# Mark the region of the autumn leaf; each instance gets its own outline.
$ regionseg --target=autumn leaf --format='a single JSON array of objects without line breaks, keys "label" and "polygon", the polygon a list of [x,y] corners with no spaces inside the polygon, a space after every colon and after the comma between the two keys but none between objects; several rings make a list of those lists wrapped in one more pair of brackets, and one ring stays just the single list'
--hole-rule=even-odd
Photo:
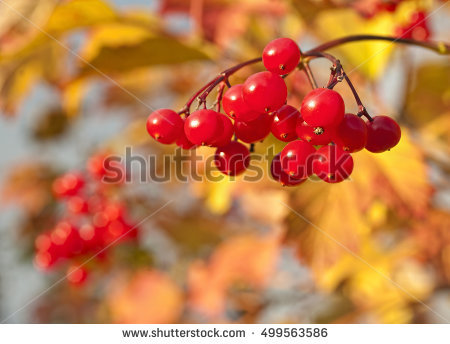
[{"label": "autumn leaf", "polygon": [[113,280],[113,284],[110,291],[106,297],[106,302],[110,308],[112,320],[116,323],[171,323],[176,321],[180,315],[182,310],[183,295],[178,286],[166,275],[156,270],[143,270],[138,272],[129,279],[126,275],[117,280]]},{"label": "autumn leaf", "polygon": [[276,263],[279,252],[279,239],[275,236],[271,236],[261,237],[249,234],[247,235],[238,235],[231,238],[219,245],[207,262],[197,261],[192,264],[189,270],[188,278],[189,298],[189,303],[194,310],[212,318],[219,317],[224,310],[227,290],[236,283],[242,283],[254,288],[263,288],[266,284],[272,273]]}]

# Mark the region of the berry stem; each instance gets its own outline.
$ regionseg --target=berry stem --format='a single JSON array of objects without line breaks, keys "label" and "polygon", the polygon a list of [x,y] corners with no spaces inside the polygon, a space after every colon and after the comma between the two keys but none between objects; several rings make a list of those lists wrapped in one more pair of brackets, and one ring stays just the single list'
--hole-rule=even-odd
[{"label": "berry stem", "polygon": [[[422,47],[443,55],[450,55],[450,44],[442,42],[431,42],[419,41],[411,39],[397,38],[388,36],[372,35],[352,35],[333,40],[318,46],[304,53],[301,63],[313,87],[317,86],[308,64],[310,57],[324,57],[330,59],[335,66],[336,72],[341,68],[340,62],[331,55],[322,52],[326,50],[333,48],[352,42],[375,40],[387,41],[388,42]],[[223,81],[229,88],[230,86],[228,79],[234,73],[246,66],[257,63],[262,61],[261,56],[241,63],[224,71],[197,91],[188,101],[184,107],[177,114],[185,114],[187,118],[190,113],[190,108],[194,101],[197,100],[205,106],[207,95],[218,85]],[[340,76],[332,72],[332,77],[327,87],[332,88],[335,84],[341,80],[335,79]],[[320,52],[324,55],[317,56]]]},{"label": "berry stem", "polygon": [[300,69],[302,69],[304,71],[312,88],[315,89],[318,87],[317,82],[312,71],[308,61],[308,59],[303,59],[302,57],[300,64],[299,63]]},{"label": "berry stem", "polygon": [[386,41],[394,43],[417,46],[422,47],[443,55],[450,55],[450,44],[442,42],[433,42],[419,41],[411,39],[398,38],[394,37],[387,36],[373,35],[351,35],[344,37],[327,42],[312,49],[309,51],[325,51],[338,46],[352,42],[364,41],[371,40],[379,40]]}]

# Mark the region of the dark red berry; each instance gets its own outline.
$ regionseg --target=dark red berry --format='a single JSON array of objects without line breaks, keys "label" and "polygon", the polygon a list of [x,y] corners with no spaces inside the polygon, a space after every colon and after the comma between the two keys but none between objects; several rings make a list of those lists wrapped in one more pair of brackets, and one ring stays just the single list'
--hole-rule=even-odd
[{"label": "dark red berry", "polygon": [[345,107],[344,102],[339,93],[333,90],[325,88],[317,88],[306,95],[302,103],[300,111],[304,121],[313,127],[318,127],[337,126],[342,120],[345,113]]},{"label": "dark red berry", "polygon": [[278,139],[285,142],[289,142],[294,140],[297,138],[296,127],[297,119],[301,116],[298,110],[292,106],[288,105],[283,105],[280,109],[275,112],[273,122],[271,128],[272,134]]},{"label": "dark red berry", "polygon": [[223,125],[219,116],[222,115],[216,111],[205,109],[194,111],[190,116],[189,115],[185,121],[184,129],[187,139],[194,144],[199,145],[208,145],[212,144],[217,137],[223,130]]},{"label": "dark red berry", "polygon": [[387,116],[375,116],[372,121],[367,122],[367,142],[365,148],[371,152],[377,153],[383,152],[392,148],[397,145],[400,140],[401,136],[401,130],[399,126],[396,121],[391,118]]},{"label": "dark red berry", "polygon": [[316,175],[327,183],[336,183],[341,182],[349,177],[353,170],[354,165],[352,156],[337,145],[329,145],[319,148],[316,152],[313,164],[313,170]]},{"label": "dark red berry", "polygon": [[183,131],[182,133],[176,141],[176,145],[185,150],[189,150],[195,148],[196,146],[196,145],[189,141],[186,136],[185,132]]},{"label": "dark red berry", "polygon": [[217,168],[223,173],[230,176],[234,176],[239,174],[243,172],[249,165],[250,161],[250,154],[248,148],[242,144],[235,141],[231,141],[228,145],[218,148],[215,154],[214,161]]},{"label": "dark red berry", "polygon": [[356,115],[352,114],[345,114],[344,118],[338,126],[336,130],[337,138],[335,141],[335,143],[342,147],[344,150],[350,153],[356,152],[361,150],[365,147],[367,140],[367,127],[363,119]]},{"label": "dark red berry", "polygon": [[335,140],[335,127],[313,127],[309,125],[305,122],[301,116],[297,120],[296,129],[296,133],[299,138],[312,144],[313,145],[325,145]]},{"label": "dark red berry", "polygon": [[278,75],[268,71],[264,71],[251,75],[245,82],[242,92],[244,101],[248,104],[251,109],[258,112],[272,112],[277,110],[285,104],[287,96],[287,88],[283,79]]},{"label": "dark red berry", "polygon": [[266,69],[274,73],[282,75],[289,73],[295,69],[299,62],[301,53],[299,48],[295,41],[289,38],[278,38],[268,43],[264,49],[262,56],[264,65]]},{"label": "dark red berry", "polygon": [[259,117],[260,113],[250,109],[250,107],[244,102],[242,94],[243,84],[239,84],[233,86],[225,92],[223,97],[222,104],[223,108],[227,115],[236,120],[245,122],[254,120]]},{"label": "dark red berry", "polygon": [[230,119],[226,116],[222,114],[219,114],[219,119],[222,123],[223,130],[219,133],[215,140],[211,143],[212,146],[217,147],[221,147],[226,145],[230,142],[232,137],[234,133],[234,128],[233,124]]},{"label": "dark red berry", "polygon": [[312,174],[312,165],[314,157],[315,150],[314,146],[307,142],[299,140],[291,142],[287,144],[281,152],[280,158],[283,170],[290,176],[296,179],[302,179],[306,178]]},{"label": "dark red berry", "polygon": [[298,185],[306,181],[306,177],[305,179],[297,179],[293,178],[286,173],[283,169],[281,165],[280,153],[275,156],[274,157],[271,164],[271,174],[274,180],[275,180],[282,184],[282,186],[291,186]]},{"label": "dark red berry", "polygon": [[161,143],[168,144],[173,144],[181,134],[183,130],[183,121],[179,115],[175,111],[168,109],[159,109],[150,114],[147,120],[146,127],[149,134],[156,140]]},{"label": "dark red berry", "polygon": [[257,119],[252,121],[246,122],[240,122],[236,121],[234,127],[235,133],[238,139],[244,142],[248,143],[252,143],[256,142],[261,141],[269,135],[271,130],[271,126],[274,118],[274,116],[267,114],[261,114]]}]

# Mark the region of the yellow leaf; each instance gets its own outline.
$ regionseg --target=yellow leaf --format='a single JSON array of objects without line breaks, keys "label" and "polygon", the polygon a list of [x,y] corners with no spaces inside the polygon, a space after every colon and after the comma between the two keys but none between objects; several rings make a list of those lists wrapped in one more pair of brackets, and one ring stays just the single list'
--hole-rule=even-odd
[{"label": "yellow leaf", "polygon": [[[352,9],[327,10],[319,14],[315,22],[320,36],[327,40],[338,38],[348,35],[357,34],[370,34],[391,35],[394,31],[395,22],[392,14],[386,13],[381,13],[369,20],[363,18]],[[344,58],[353,65],[349,66],[343,65],[349,75],[353,70],[357,70],[371,78],[376,78],[382,73],[390,57],[393,48],[393,44],[384,42],[371,41],[363,43],[353,43],[345,45],[337,49],[337,56]]]},{"label": "yellow leaf", "polygon": [[51,16],[45,28],[45,30],[51,33],[64,32],[72,29],[91,25],[114,20],[116,17],[114,10],[105,2],[98,0],[72,0],[70,1],[64,2],[57,6]]},{"label": "yellow leaf", "polygon": [[66,85],[62,93],[62,105],[68,117],[73,117],[78,115],[83,98],[84,94],[87,84],[86,80],[82,79],[76,79]]}]

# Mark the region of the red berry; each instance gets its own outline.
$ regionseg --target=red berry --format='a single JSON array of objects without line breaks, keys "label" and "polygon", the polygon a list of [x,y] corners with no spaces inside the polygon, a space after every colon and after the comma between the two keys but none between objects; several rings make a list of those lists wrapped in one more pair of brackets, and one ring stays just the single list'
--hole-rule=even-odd
[{"label": "red berry", "polygon": [[74,265],[70,265],[67,271],[66,279],[67,277],[68,282],[74,286],[80,286],[84,284],[88,276],[88,272],[87,269],[82,266]]},{"label": "red berry", "polygon": [[177,138],[181,135],[183,128],[183,121],[179,115],[175,111],[168,109],[160,109],[155,111],[150,114],[147,120],[146,127],[148,132],[153,138],[161,143],[166,144],[170,144],[175,142]]},{"label": "red berry", "polygon": [[392,148],[397,145],[400,140],[401,136],[401,130],[399,126],[396,121],[387,116],[375,116],[372,121],[367,122],[367,142],[365,148],[371,152],[376,153],[383,152]]},{"label": "red berry", "polygon": [[83,187],[85,183],[83,176],[78,172],[69,172],[56,179],[53,183],[52,187],[55,197],[62,197],[73,196],[77,194]]},{"label": "red berry", "polygon": [[336,183],[341,182],[349,177],[352,172],[354,164],[352,156],[337,145],[328,145],[322,147],[317,150],[313,164],[313,170],[316,175],[327,183]]},{"label": "red berry", "polygon": [[239,84],[232,87],[226,91],[223,97],[222,104],[223,108],[227,115],[236,120],[241,121],[250,121],[254,120],[259,117],[260,113],[255,111],[251,110],[248,105],[244,102],[242,94],[243,84]]},{"label": "red berry", "polygon": [[248,148],[242,144],[236,141],[232,141],[227,145],[223,147],[219,147],[216,151],[214,161],[217,168],[223,173],[227,175],[233,176],[237,175],[241,173],[249,166],[250,160],[250,154]]},{"label": "red berry", "polygon": [[272,112],[278,110],[281,106],[285,104],[287,96],[287,88],[283,79],[278,75],[268,71],[264,71],[251,75],[245,82],[242,92],[244,101],[248,104],[251,109],[258,112]]},{"label": "red berry", "polygon": [[187,139],[194,144],[199,145],[210,145],[223,130],[223,125],[219,116],[222,115],[215,111],[206,109],[202,109],[194,112],[189,116],[187,118],[185,122],[184,129]]},{"label": "red berry", "polygon": [[292,186],[297,185],[302,183],[307,180],[305,179],[297,179],[293,178],[290,176],[282,169],[280,156],[281,152],[275,156],[274,157],[271,164],[271,174],[273,178],[273,179],[279,182],[284,186]]},{"label": "red berry", "polygon": [[281,152],[280,158],[283,170],[291,177],[297,179],[301,179],[306,178],[312,174],[312,165],[314,157],[315,149],[310,143],[301,140],[297,140],[287,144]]},{"label": "red berry", "polygon": [[176,141],[176,145],[180,147],[185,150],[189,150],[196,147],[196,145],[189,141],[186,136],[185,132],[183,131],[182,133]]},{"label": "red berry", "polygon": [[280,109],[275,112],[273,122],[271,128],[272,134],[278,139],[285,142],[289,142],[294,140],[297,138],[296,129],[295,131],[297,120],[300,116],[300,114],[298,110],[292,106],[288,105],[283,105]]},{"label": "red berry", "polygon": [[261,114],[257,119],[252,121],[246,122],[240,122],[236,121],[234,127],[235,133],[238,139],[244,142],[248,143],[252,143],[256,142],[261,141],[269,135],[274,117],[268,114]]},{"label": "red berry", "polygon": [[51,237],[52,243],[56,246],[60,253],[61,257],[69,258],[74,256],[82,252],[83,248],[83,243],[80,237],[77,229],[72,226],[73,225],[66,221],[60,221],[56,226],[51,233]]},{"label": "red berry", "polygon": [[277,74],[284,75],[289,73],[295,69],[299,62],[301,53],[299,48],[295,41],[289,38],[278,38],[268,43],[264,49],[262,57],[264,65],[266,69],[272,72]]},{"label": "red berry", "polygon": [[344,102],[339,93],[333,90],[325,88],[317,88],[307,94],[302,103],[300,112],[305,122],[314,127],[318,127],[337,126],[342,120],[345,113],[345,107]]},{"label": "red berry", "polygon": [[82,214],[87,213],[88,209],[88,204],[86,200],[82,197],[78,196],[73,196],[68,199],[67,204],[67,210],[70,212],[74,214]]},{"label": "red berry", "polygon": [[363,119],[356,115],[352,114],[345,114],[344,118],[338,126],[336,130],[337,138],[335,143],[342,147],[346,151],[350,153],[356,152],[361,150],[365,147],[367,140],[367,127]]},{"label": "red berry", "polygon": [[225,146],[226,145],[230,142],[234,132],[234,128],[233,124],[230,119],[226,116],[222,114],[219,114],[219,119],[222,123],[223,129],[218,135],[216,139],[211,144],[212,146],[217,147]]},{"label": "red berry", "polygon": [[325,145],[333,141],[334,141],[336,135],[335,132],[335,127],[313,127],[309,125],[305,122],[301,116],[297,120],[296,129],[296,133],[299,138],[312,144],[313,145]]}]

